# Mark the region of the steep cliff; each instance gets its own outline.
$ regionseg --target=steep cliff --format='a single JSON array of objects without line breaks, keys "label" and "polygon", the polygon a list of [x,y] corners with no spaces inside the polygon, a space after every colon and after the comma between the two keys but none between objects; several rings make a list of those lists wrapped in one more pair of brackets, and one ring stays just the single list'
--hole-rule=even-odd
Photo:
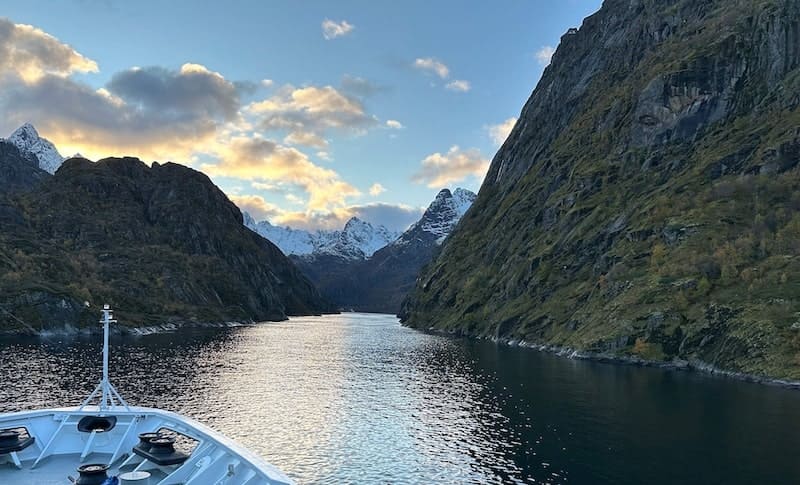
[{"label": "steep cliff", "polygon": [[693,361],[737,372],[800,379],[800,155],[800,3],[792,0],[607,0],[599,12],[586,19],[580,29],[566,34],[507,141],[495,156],[477,200],[435,260],[423,272],[401,315],[406,325],[658,361]]},{"label": "steep cliff", "polygon": [[[65,162],[54,175],[26,190],[8,196],[0,209],[0,329],[43,329],[94,324],[97,306],[107,302],[117,308],[121,321],[137,325],[226,321],[231,320],[279,320],[293,314],[319,313],[331,309],[313,286],[275,246],[244,227],[239,210],[204,174],[173,163],[147,165],[135,158],[109,158],[96,163],[75,157]],[[0,166],[14,161],[13,157],[1,157]]]}]

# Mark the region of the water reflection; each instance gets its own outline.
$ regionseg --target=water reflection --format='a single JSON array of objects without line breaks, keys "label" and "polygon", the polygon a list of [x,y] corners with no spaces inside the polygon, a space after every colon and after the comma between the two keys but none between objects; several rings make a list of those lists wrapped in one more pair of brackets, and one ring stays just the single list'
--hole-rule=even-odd
[{"label": "water reflection", "polygon": [[[172,410],[198,418],[258,452],[302,483],[727,483],[800,483],[800,462],[793,454],[800,444],[795,428],[800,421],[800,393],[694,375],[571,361],[524,350],[422,334],[399,326],[393,317],[373,315],[344,315],[293,319],[287,322],[232,329],[112,339],[112,380],[130,402]],[[6,339],[0,346],[0,411],[77,404],[94,388],[100,374],[100,343],[98,338]]]}]

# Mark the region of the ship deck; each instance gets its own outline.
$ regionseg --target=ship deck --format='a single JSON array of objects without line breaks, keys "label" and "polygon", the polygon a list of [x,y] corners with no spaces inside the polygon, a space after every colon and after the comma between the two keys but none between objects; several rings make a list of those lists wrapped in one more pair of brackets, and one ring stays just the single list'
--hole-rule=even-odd
[{"label": "ship deck", "polygon": [[[79,476],[77,469],[80,465],[99,464],[108,466],[108,476],[117,476],[124,472],[141,471],[151,474],[148,485],[179,485],[224,483],[230,485],[290,484],[291,480],[269,463],[222,435],[188,418],[158,409],[118,406],[102,409],[92,406],[84,408],[71,408],[13,413],[0,415],[0,430],[16,430],[24,437],[29,436],[34,439],[19,451],[0,453],[0,484],[66,484]],[[162,456],[149,455],[134,448],[140,447],[139,433],[157,433],[175,442],[175,460],[164,460]],[[93,419],[113,420],[114,424],[106,431],[81,429],[81,424]]]}]

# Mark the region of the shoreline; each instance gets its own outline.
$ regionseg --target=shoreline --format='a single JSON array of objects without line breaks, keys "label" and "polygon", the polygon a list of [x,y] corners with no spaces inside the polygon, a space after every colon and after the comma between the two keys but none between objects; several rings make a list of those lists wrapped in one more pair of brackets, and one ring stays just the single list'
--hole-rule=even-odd
[{"label": "shoreline", "polygon": [[[136,326],[129,326],[119,325],[111,328],[111,335],[119,335],[142,336],[155,334],[176,332],[185,329],[235,328],[258,325],[264,323],[272,323],[287,322],[291,317],[304,316],[335,315],[341,312],[324,312],[319,314],[299,315],[288,315],[281,319],[256,321],[251,319],[242,321],[235,320],[220,322],[200,322],[191,320],[167,322],[152,325]],[[86,327],[79,327],[72,325],[66,324],[60,327],[54,327],[40,330],[21,328],[10,330],[0,330],[0,340],[4,337],[18,337],[22,336],[43,338],[102,335],[102,328],[98,326]]]},{"label": "shoreline", "polygon": [[[453,338],[460,338],[478,341],[489,341],[501,346],[522,348],[549,354],[562,358],[595,362],[609,364],[656,368],[664,370],[690,372],[729,379],[795,390],[800,390],[800,381],[776,378],[721,369],[709,363],[699,360],[654,361],[630,356],[623,356],[580,350],[573,348],[525,341],[516,339],[478,336],[433,328],[423,329],[405,326],[401,322],[402,326],[425,333]],[[168,322],[160,324],[137,327],[128,327],[118,326],[112,330],[112,334],[138,337],[157,334],[176,332],[185,329],[214,329],[246,327],[270,322],[257,322],[250,320],[244,321],[210,322]],[[26,329],[5,330],[0,332],[0,340],[4,337],[37,337],[42,338],[92,336],[102,334],[100,327],[78,327],[67,325],[62,327],[48,329],[34,333]]]},{"label": "shoreline", "polygon": [[[168,322],[160,324],[137,327],[117,326],[111,329],[111,335],[142,336],[165,333],[170,333],[186,329],[231,328],[250,326],[260,323],[253,321],[228,321],[226,322]],[[102,335],[102,327],[77,327],[70,325],[60,327],[50,328],[34,332],[27,329],[4,330],[0,332],[0,338],[7,337],[37,337],[41,338],[62,337],[73,337]]]},{"label": "shoreline", "polygon": [[475,336],[437,329],[432,327],[427,329],[419,329],[412,327],[406,327],[426,333],[443,336],[491,342],[508,347],[524,348],[573,360],[581,360],[609,364],[656,368],[671,371],[692,372],[717,377],[794,390],[800,390],[800,381],[767,377],[722,369],[703,361],[697,360],[654,361],[635,357],[619,356],[552,345],[540,344],[515,339]]}]

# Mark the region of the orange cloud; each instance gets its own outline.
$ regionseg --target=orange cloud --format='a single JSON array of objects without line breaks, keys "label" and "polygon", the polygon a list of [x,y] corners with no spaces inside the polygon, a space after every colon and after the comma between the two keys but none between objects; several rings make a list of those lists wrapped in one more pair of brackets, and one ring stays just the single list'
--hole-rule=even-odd
[{"label": "orange cloud", "polygon": [[454,146],[446,153],[434,153],[422,160],[420,169],[412,176],[412,180],[417,183],[424,184],[431,188],[439,188],[444,187],[454,182],[458,182],[470,177],[482,179],[488,169],[489,161],[477,149],[461,150],[459,146]]},{"label": "orange cloud", "polygon": [[27,83],[37,81],[46,75],[67,76],[73,73],[82,72],[98,72],[98,67],[96,62],[83,56],[69,46],[43,31],[30,25],[22,24],[16,24],[7,19],[0,19],[0,72],[14,75]]},{"label": "orange cloud", "polygon": [[260,138],[249,138],[240,136],[218,146],[219,163],[201,165],[201,169],[211,175],[231,177],[254,181],[291,183],[301,187],[308,195],[308,211],[324,211],[346,205],[347,198],[361,195],[357,189],[340,178],[339,174],[330,169],[321,167],[313,163],[305,154],[294,148],[282,146],[272,141]]},{"label": "orange cloud", "polygon": [[282,213],[282,210],[277,206],[266,201],[263,197],[256,195],[229,195],[228,197],[244,212],[248,212],[253,218],[259,221],[263,220],[272,219]]},{"label": "orange cloud", "polygon": [[367,114],[362,102],[355,97],[345,94],[331,86],[311,86],[300,88],[285,86],[277,94],[264,100],[252,103],[245,108],[246,113],[255,117],[257,126],[266,131],[284,131],[289,133],[284,140],[287,144],[308,146],[320,149],[327,146],[326,133],[331,130],[350,134],[359,135],[377,124],[377,119]]}]

